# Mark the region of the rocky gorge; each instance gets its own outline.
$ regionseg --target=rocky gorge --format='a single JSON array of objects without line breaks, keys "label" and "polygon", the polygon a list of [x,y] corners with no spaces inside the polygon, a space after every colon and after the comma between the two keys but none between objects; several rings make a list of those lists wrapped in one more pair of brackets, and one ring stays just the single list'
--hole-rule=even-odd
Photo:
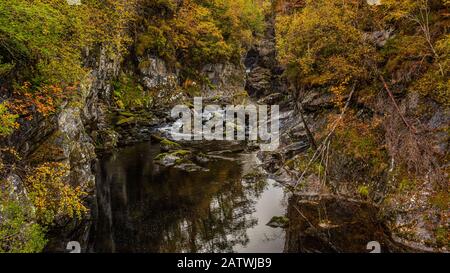
[{"label": "rocky gorge", "polygon": [[[336,108],[336,95],[321,86],[301,90],[288,74],[288,68],[279,59],[277,35],[277,18],[303,6],[303,1],[283,1],[265,19],[265,29],[240,58],[238,63],[228,61],[202,64],[197,80],[186,80],[184,67],[175,66],[150,50],[140,55],[133,48],[126,52],[108,52],[107,47],[99,46],[83,50],[83,63],[90,71],[77,88],[77,98],[65,101],[54,115],[40,116],[24,123],[4,141],[21,155],[20,168],[10,168],[5,180],[11,196],[18,200],[29,200],[21,166],[36,166],[43,162],[57,162],[68,166],[63,183],[84,189],[83,201],[90,210],[83,218],[58,218],[49,230],[46,250],[64,252],[68,241],[79,241],[83,252],[148,251],[156,252],[187,251],[245,251],[243,233],[259,234],[259,229],[267,233],[268,216],[275,228],[278,240],[268,246],[267,251],[299,252],[367,252],[367,242],[378,241],[383,252],[448,252],[448,174],[439,174],[433,179],[406,185],[396,171],[397,163],[394,155],[386,156],[388,162],[374,162],[379,170],[369,169],[362,156],[354,158],[334,146],[331,139],[346,111],[352,111],[358,119],[368,123],[375,122],[375,115],[392,116],[398,106],[406,117],[424,108],[433,110],[420,119],[421,131],[416,136],[433,139],[430,149],[433,158],[448,155],[448,134],[441,130],[450,124],[448,108],[429,99],[413,94],[395,93],[398,104],[384,108],[353,93],[345,96],[346,108]],[[221,105],[255,102],[264,105],[280,105],[280,147],[274,152],[262,152],[250,143],[175,142],[166,131],[177,121],[169,115],[171,108],[177,104],[191,105],[194,96],[200,96],[206,101]],[[397,115],[387,122],[384,144],[405,142],[405,135],[391,128],[402,118]],[[396,32],[389,29],[381,32],[367,32],[375,47],[382,49]],[[261,217],[258,224],[240,218],[234,222],[229,219],[233,213]],[[429,159],[434,167],[442,170],[449,166],[445,160]],[[131,100],[117,90],[132,89],[138,99]],[[271,212],[263,202],[285,203]],[[234,236],[232,240],[218,230],[217,223]],[[386,104],[386,96],[380,95],[377,104]],[[148,184],[144,181],[169,181],[165,184]],[[250,242],[250,250],[264,249],[264,245],[253,246]],[[122,229],[114,231],[114,223],[124,224]],[[140,224],[146,228],[142,233],[135,230]],[[219,202],[220,213],[215,210],[216,197]],[[333,123],[329,116],[338,116],[338,122]],[[438,189],[432,180],[445,185]],[[372,143],[360,148],[370,150]],[[166,212],[149,214],[147,210]],[[405,184],[400,192],[398,182]],[[277,200],[269,199],[271,193]]]}]

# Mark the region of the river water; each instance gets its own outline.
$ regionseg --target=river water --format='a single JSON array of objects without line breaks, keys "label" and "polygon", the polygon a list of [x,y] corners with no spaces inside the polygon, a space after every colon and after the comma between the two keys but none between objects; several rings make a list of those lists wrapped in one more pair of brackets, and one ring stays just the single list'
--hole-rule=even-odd
[{"label": "river water", "polygon": [[160,253],[171,252],[283,252],[285,233],[283,229],[266,226],[272,217],[286,215],[285,193],[277,183],[263,175],[256,179],[247,179],[248,174],[262,173],[255,153],[239,153],[227,152],[227,148],[220,144],[201,145],[202,152],[211,156],[209,161],[202,165],[210,171],[189,172],[174,168],[164,168],[154,163],[154,157],[160,153],[159,144],[144,143],[124,148],[105,156],[100,160],[97,177],[97,192],[98,214],[95,220],[95,228],[91,236],[92,248],[93,252],[156,252]]}]

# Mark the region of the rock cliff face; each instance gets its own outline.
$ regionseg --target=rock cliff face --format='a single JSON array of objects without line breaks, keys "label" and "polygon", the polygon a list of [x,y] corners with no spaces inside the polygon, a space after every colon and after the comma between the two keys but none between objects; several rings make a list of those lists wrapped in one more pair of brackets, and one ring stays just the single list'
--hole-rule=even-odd
[{"label": "rock cliff face", "polygon": [[207,64],[203,67],[202,72],[202,76],[208,79],[209,83],[210,84],[206,84],[201,87],[201,93],[202,97],[206,99],[213,98],[218,98],[222,101],[226,101],[241,93],[245,92],[245,74],[243,66],[230,63],[218,63],[216,64]]},{"label": "rock cliff face", "polygon": [[246,81],[246,89],[250,96],[260,99],[269,96],[271,96],[262,101],[263,104],[269,104],[276,101],[278,103],[287,101],[286,96],[289,92],[288,91],[287,83],[282,76],[284,69],[278,62],[277,59],[276,45],[274,23],[275,25],[275,16],[267,19],[267,27],[264,36],[256,42],[254,46],[248,51],[244,64],[245,62],[247,76]]},{"label": "rock cliff face", "polygon": [[[199,92],[191,95],[196,96],[201,96],[206,99],[219,98],[224,101],[231,98],[237,94],[242,93],[245,87],[245,74],[243,65],[228,63],[205,64],[200,72],[200,76],[208,82],[203,84],[195,82],[191,84],[197,87]],[[177,101],[181,101],[186,99],[185,95],[182,91],[183,85],[180,74],[178,70],[170,69],[165,61],[157,57],[150,55],[143,58],[139,58],[139,69],[140,73],[139,77],[145,89],[150,90],[155,90],[158,92],[157,96],[161,104],[172,104]]]},{"label": "rock cliff face", "polygon": [[[305,176],[301,190],[289,202],[289,214],[294,223],[288,231],[286,251],[311,251],[311,245],[322,244],[323,251],[364,251],[364,249],[345,249],[345,240],[338,237],[353,240],[351,235],[363,231],[363,225],[371,232],[358,234],[364,238],[381,242],[385,251],[431,251],[448,251],[448,247],[439,243],[441,239],[439,233],[440,227],[448,226],[448,213],[445,209],[445,205],[437,205],[432,196],[439,196],[439,182],[445,189],[446,177],[432,178],[415,186],[412,190],[397,191],[395,184],[396,174],[390,173],[376,181],[366,181],[372,192],[370,201],[357,195],[358,189],[350,182],[331,179],[325,183],[315,174]],[[288,167],[296,156],[305,155],[310,146],[306,131],[298,113],[293,113],[282,115],[281,126],[281,133],[282,147],[276,152],[263,155],[266,168],[275,173],[279,182],[294,185],[298,180],[300,175]],[[314,99],[306,98],[303,102],[304,108],[308,109],[305,115],[310,130],[314,133],[327,126],[326,112],[331,111],[328,95],[322,95],[318,92],[314,94]],[[349,223],[331,219],[337,215],[342,216],[348,210],[353,211],[354,207],[369,206],[372,212],[363,219],[361,229],[351,231],[346,229],[353,229]],[[427,124],[433,128],[443,128],[449,123],[448,115],[442,115],[446,110],[434,104],[433,114],[423,120],[423,124]],[[427,138],[435,154],[444,156],[448,142],[446,137],[436,129],[436,133],[429,134]],[[326,212],[333,226],[320,227],[320,216],[311,213],[324,204],[328,207]],[[402,109],[408,109],[406,113],[419,105],[425,106],[431,102],[419,101],[407,97],[401,104]],[[347,170],[351,163],[341,156],[342,162],[330,162],[330,168],[343,172]],[[309,223],[298,213],[299,208],[313,224]],[[354,168],[353,173],[361,176],[366,175]],[[396,136],[387,136],[387,141],[395,141]],[[390,170],[394,169],[396,162],[391,162]],[[330,229],[334,235],[330,237],[324,235],[329,234]],[[343,211],[336,211],[339,207]],[[378,238],[372,236],[378,234]]]},{"label": "rock cliff face", "polygon": [[[117,77],[120,66],[120,59],[110,59],[103,48],[96,52],[92,51],[86,53],[86,65],[93,70],[77,89],[77,97],[62,103],[58,111],[48,117],[43,117],[39,115],[35,115],[32,120],[27,122],[8,140],[11,146],[15,148],[23,158],[21,163],[31,168],[47,162],[57,162],[68,166],[68,170],[64,178],[65,182],[75,187],[80,186],[89,194],[84,203],[95,208],[95,172],[94,168],[97,157],[94,144],[100,132],[104,129],[109,127],[105,118],[105,114],[108,103],[112,95],[112,82]],[[76,240],[83,244],[87,239],[89,227],[89,215],[84,219],[78,220],[56,219],[55,230],[50,231],[50,238],[54,232],[58,239],[50,240],[48,248],[62,250],[69,241]],[[24,186],[23,175],[20,171],[12,171],[6,180],[10,185],[12,190],[17,199],[28,200],[26,191]]]}]

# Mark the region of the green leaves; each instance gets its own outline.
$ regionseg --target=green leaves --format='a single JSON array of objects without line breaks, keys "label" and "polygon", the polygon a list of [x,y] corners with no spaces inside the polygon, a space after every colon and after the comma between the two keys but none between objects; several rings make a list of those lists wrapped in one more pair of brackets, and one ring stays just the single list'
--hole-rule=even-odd
[{"label": "green leaves", "polygon": [[[48,84],[70,84],[80,81],[86,73],[81,59],[83,48],[97,44],[114,47],[115,51],[121,50],[128,40],[128,35],[124,32],[124,28],[133,17],[132,13],[134,1],[102,0],[84,0],[81,5],[69,5],[66,0],[9,0],[0,2],[0,65],[0,75],[10,72],[15,72],[14,76],[22,81],[29,81],[35,85]],[[14,70],[9,69],[15,64]]]},{"label": "green leaves", "polygon": [[8,194],[0,191],[0,213],[2,220],[0,223],[0,253],[10,252],[11,253],[34,253],[41,252],[45,246],[47,242],[45,238],[45,230],[38,224],[34,220],[31,206],[26,204],[21,204],[17,201],[11,199]]},{"label": "green leaves", "polygon": [[65,81],[70,82],[76,81],[80,76],[82,72],[79,51],[82,44],[78,44],[80,41],[77,36],[77,31],[76,20],[72,20],[72,17],[76,17],[76,9],[68,5],[66,1],[37,1],[13,0],[9,1],[1,1],[0,6],[0,52],[3,57],[3,60],[10,64],[18,63],[22,75],[30,79],[40,74],[45,81],[49,83]]},{"label": "green leaves", "polygon": [[15,120],[19,117],[18,116],[10,113],[8,108],[6,102],[2,102],[4,103],[0,103],[0,137],[6,136],[12,133],[12,132],[18,125]]}]

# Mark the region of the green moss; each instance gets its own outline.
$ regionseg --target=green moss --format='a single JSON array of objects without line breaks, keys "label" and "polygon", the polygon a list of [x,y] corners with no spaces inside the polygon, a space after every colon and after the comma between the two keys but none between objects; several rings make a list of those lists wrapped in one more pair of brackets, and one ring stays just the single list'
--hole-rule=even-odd
[{"label": "green moss", "polygon": [[267,224],[268,226],[276,228],[280,227],[282,228],[286,228],[289,224],[289,218],[288,218],[285,216],[274,216]]},{"label": "green moss", "polygon": [[294,159],[290,159],[285,162],[285,166],[291,169],[293,169],[295,166],[295,161]]},{"label": "green moss", "polygon": [[175,142],[171,141],[167,139],[163,139],[161,142],[161,145],[173,147],[181,147],[181,145]]},{"label": "green moss", "polygon": [[117,121],[116,125],[119,126],[127,124],[130,124],[136,122],[136,118],[134,117],[126,117],[124,118],[120,118],[118,122]]},{"label": "green moss", "polygon": [[170,155],[178,158],[183,159],[187,157],[189,155],[191,155],[191,151],[185,150],[176,150],[178,151],[171,152],[161,153],[157,155],[154,159],[158,161],[159,160],[163,159],[165,157]]},{"label": "green moss", "polygon": [[413,180],[408,179],[410,178],[404,177],[400,182],[398,188],[399,191],[401,192],[410,191],[414,189],[416,185],[416,182]]},{"label": "green moss", "polygon": [[133,117],[136,115],[134,113],[128,112],[120,112],[120,115],[126,117]]},{"label": "green moss", "polygon": [[450,232],[448,228],[446,227],[438,227],[435,234],[436,236],[436,242],[438,246],[443,247],[450,247]]},{"label": "green moss", "polygon": [[176,160],[175,163],[177,165],[186,164],[184,163],[189,164],[193,164],[193,162],[185,158],[180,158]]},{"label": "green moss", "polygon": [[162,159],[168,155],[170,154],[168,153],[161,153],[157,155],[154,159],[154,160],[158,161]]},{"label": "green moss", "polygon": [[358,187],[358,194],[363,197],[366,198],[369,196],[370,192],[370,191],[369,187],[365,185],[362,185]]},{"label": "green moss", "polygon": [[[119,78],[113,83],[114,91],[113,93],[115,102],[117,107],[121,109],[141,109],[145,108],[150,107],[153,101],[153,97],[149,93],[145,92],[142,86],[140,85],[138,80],[133,76],[122,73]],[[132,114],[125,110],[125,114]]]},{"label": "green moss", "polygon": [[185,150],[178,150],[173,152],[172,151],[171,155],[179,157],[183,157],[187,156],[191,154],[191,151]]},{"label": "green moss", "polygon": [[448,192],[439,192],[441,193],[437,193],[435,196],[431,197],[430,202],[431,204],[439,209],[444,211],[448,211],[450,207],[450,193]]}]

